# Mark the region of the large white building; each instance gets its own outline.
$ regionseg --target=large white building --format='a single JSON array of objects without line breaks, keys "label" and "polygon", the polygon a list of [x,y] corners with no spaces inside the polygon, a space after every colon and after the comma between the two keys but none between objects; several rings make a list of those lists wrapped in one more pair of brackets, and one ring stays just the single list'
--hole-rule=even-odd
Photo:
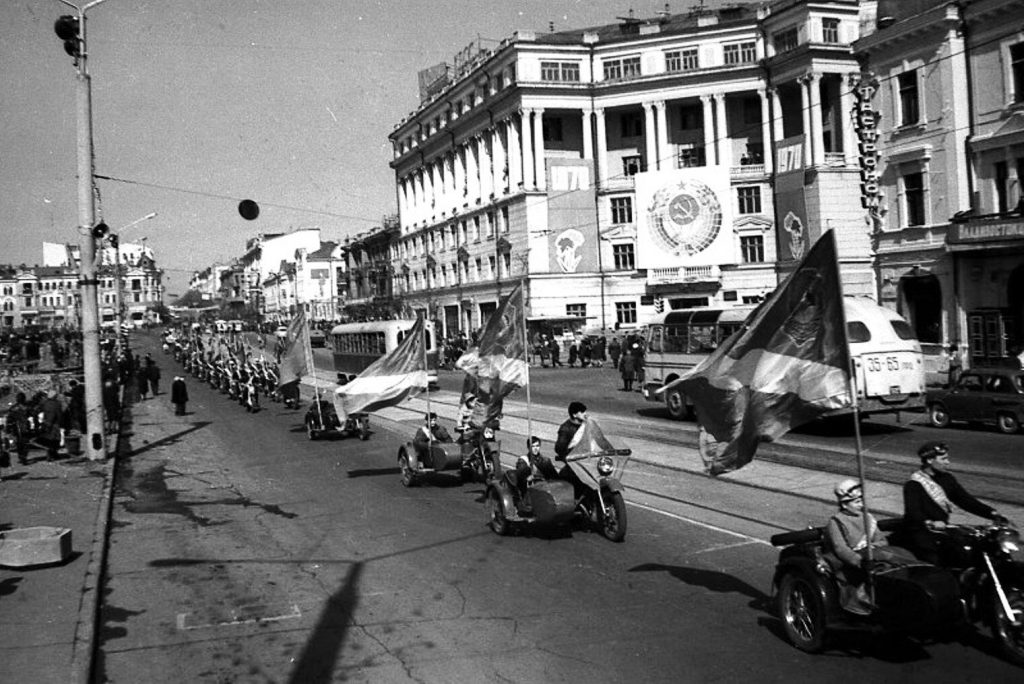
[{"label": "large white building", "polygon": [[605,27],[543,34],[520,32],[491,49],[462,52],[469,57],[421,73],[421,105],[392,132],[400,228],[391,245],[394,294],[443,323],[447,332],[478,328],[515,281],[526,281],[531,318],[586,320],[587,327],[634,326],[660,309],[756,302],[772,289],[825,229],[837,233],[844,286],[849,294],[875,294],[869,233],[861,200],[851,80],[859,70],[850,48],[865,18],[857,0],[787,0],[639,19],[629,16]]}]

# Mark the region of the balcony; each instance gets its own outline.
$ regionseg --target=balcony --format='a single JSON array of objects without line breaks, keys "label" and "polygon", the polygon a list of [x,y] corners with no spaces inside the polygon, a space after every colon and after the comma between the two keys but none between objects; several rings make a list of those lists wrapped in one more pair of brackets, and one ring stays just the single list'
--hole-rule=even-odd
[{"label": "balcony", "polygon": [[730,167],[730,175],[732,179],[743,178],[760,177],[765,175],[765,165],[763,164],[749,164]]},{"label": "balcony", "polygon": [[718,266],[706,265],[707,266],[654,268],[648,270],[648,281],[652,284],[688,283],[701,282],[720,282],[720,272]]}]

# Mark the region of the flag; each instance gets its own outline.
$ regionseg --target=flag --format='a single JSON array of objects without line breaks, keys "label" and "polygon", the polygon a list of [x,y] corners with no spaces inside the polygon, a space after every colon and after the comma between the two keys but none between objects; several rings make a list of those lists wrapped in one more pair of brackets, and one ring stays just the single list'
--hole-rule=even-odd
[{"label": "flag", "polygon": [[396,405],[426,389],[428,384],[425,351],[425,321],[420,315],[413,326],[393,351],[377,360],[351,381],[335,390],[334,404],[340,418],[359,412],[370,412],[390,406]]},{"label": "flag", "polygon": [[774,440],[791,429],[831,411],[852,405],[850,386],[850,363],[834,235],[830,230],[822,236],[800,264],[768,300],[751,313],[743,327],[678,383],[694,404],[701,427],[699,449],[710,474],[716,475],[740,468],[753,460],[759,442]]},{"label": "flag", "polygon": [[278,388],[299,380],[310,371],[309,364],[310,351],[309,332],[304,311],[300,310],[289,324],[280,361]]},{"label": "flag", "polygon": [[570,453],[592,455],[615,450],[597,423],[588,417],[572,437],[568,446]]},{"label": "flag", "polygon": [[482,424],[501,415],[503,398],[516,389],[528,384],[529,375],[525,352],[525,322],[523,288],[521,282],[499,305],[488,321],[477,347],[466,352],[455,362],[457,366],[475,379],[478,403],[479,419],[473,418],[474,424]]}]

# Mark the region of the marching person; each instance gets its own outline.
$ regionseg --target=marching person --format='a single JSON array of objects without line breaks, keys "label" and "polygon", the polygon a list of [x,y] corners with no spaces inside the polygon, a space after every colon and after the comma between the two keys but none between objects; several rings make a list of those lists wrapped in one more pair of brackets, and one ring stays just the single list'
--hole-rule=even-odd
[{"label": "marching person", "polygon": [[187,386],[183,377],[179,376],[175,376],[171,386],[171,401],[174,405],[175,409],[175,415],[181,416],[186,415],[186,406],[189,399],[188,395]]},{"label": "marching person", "polygon": [[1003,519],[996,510],[969,494],[949,470],[948,446],[941,442],[931,441],[923,444],[918,450],[921,466],[903,486],[904,507],[904,543],[920,560],[931,563],[937,563],[939,559],[935,531],[947,527],[954,504],[965,511],[990,520]]}]

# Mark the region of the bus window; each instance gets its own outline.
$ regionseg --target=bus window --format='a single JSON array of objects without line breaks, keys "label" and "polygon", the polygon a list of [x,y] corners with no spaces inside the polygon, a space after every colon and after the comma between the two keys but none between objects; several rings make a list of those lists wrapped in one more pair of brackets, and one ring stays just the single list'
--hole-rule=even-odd
[{"label": "bus window", "polygon": [[895,331],[898,337],[903,340],[911,340],[915,339],[915,335],[911,327],[906,321],[900,320],[891,320],[890,322],[894,331]]},{"label": "bus window", "polygon": [[649,332],[647,348],[652,352],[661,352],[662,348],[663,326],[652,326]]},{"label": "bus window", "polygon": [[715,327],[711,325],[690,326],[688,338],[688,352],[693,353],[706,352],[713,351],[717,345],[715,338]]},{"label": "bus window", "polygon": [[663,335],[663,351],[666,353],[680,353],[685,351],[687,346],[687,338],[685,326],[666,326]]},{"label": "bus window", "polygon": [[386,346],[385,333],[379,331],[376,335],[376,339],[377,353],[380,355],[385,355],[387,352]]},{"label": "bus window", "polygon": [[848,343],[861,343],[870,341],[871,337],[870,331],[864,323],[859,321],[847,321],[847,331]]},{"label": "bus window", "polygon": [[432,349],[433,345],[431,335],[429,330],[425,328],[424,331],[424,343],[427,350]]}]

